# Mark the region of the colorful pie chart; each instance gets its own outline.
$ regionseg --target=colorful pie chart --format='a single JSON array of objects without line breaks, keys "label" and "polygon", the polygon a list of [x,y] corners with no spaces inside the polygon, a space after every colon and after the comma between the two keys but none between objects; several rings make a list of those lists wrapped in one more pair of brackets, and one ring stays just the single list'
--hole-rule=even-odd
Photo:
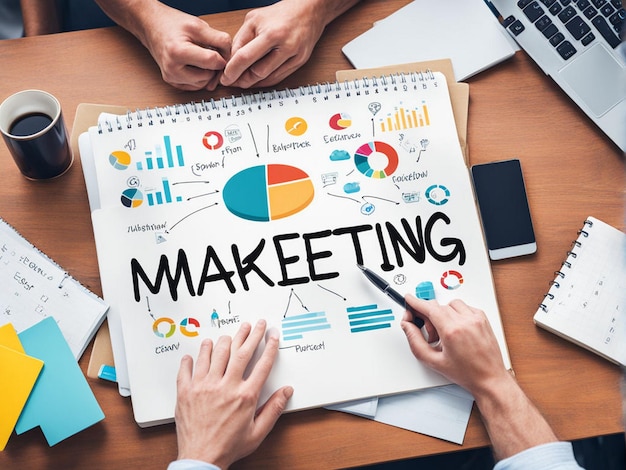
[{"label": "colorful pie chart", "polygon": [[342,130],[347,128],[351,126],[352,122],[351,118],[348,114],[344,113],[337,113],[331,117],[329,121],[329,125],[332,129],[337,130]]},{"label": "colorful pie chart", "polygon": [[131,162],[131,158],[130,154],[124,151],[113,151],[109,156],[109,162],[114,168],[119,170],[123,170],[127,169]]},{"label": "colorful pie chart", "polygon": [[121,197],[121,201],[122,205],[128,208],[135,208],[141,205],[143,201],[143,197],[142,192],[135,188],[130,188],[123,191]]},{"label": "colorful pie chart", "polygon": [[230,212],[240,218],[253,221],[270,221],[294,215],[308,206],[314,198],[314,187],[309,175],[299,168],[281,164],[269,164],[251,167],[243,170],[231,177],[224,186],[222,194],[225,205]]},{"label": "colorful pie chart", "polygon": [[385,142],[375,141],[361,145],[356,151],[354,157],[354,162],[356,167],[361,173],[370,178],[382,179],[391,175],[397,169],[399,161],[397,153],[393,147]]},{"label": "colorful pie chart", "polygon": [[[180,330],[182,334],[188,337],[194,337],[199,335],[199,332],[195,329],[200,328],[200,323],[194,318],[186,318],[181,321],[180,326]],[[196,328],[189,328],[190,324],[191,325]]]}]

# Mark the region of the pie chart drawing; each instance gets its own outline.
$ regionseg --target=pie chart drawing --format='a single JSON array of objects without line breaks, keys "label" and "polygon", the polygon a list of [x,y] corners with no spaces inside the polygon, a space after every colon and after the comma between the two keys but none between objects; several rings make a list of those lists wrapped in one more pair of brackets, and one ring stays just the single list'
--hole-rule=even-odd
[{"label": "pie chart drawing", "polygon": [[[390,145],[384,142],[374,141],[362,145],[356,151],[354,157],[354,162],[356,167],[361,173],[370,178],[381,179],[389,176],[394,173],[397,168],[399,162],[398,155],[394,148]],[[386,157],[386,166],[379,166],[371,161],[376,160],[381,161],[381,157]]]},{"label": "pie chart drawing", "polygon": [[130,154],[124,151],[113,151],[109,156],[109,162],[114,168],[119,170],[123,170],[127,169],[131,162],[131,158]]},{"label": "pie chart drawing", "polygon": [[243,170],[232,176],[224,186],[222,194],[225,205],[230,212],[236,216],[245,220],[265,222],[291,216],[305,209],[312,201],[314,197],[314,186],[308,174],[302,170],[292,166],[280,164],[269,164],[251,167]]},{"label": "pie chart drawing", "polygon": [[143,201],[143,196],[141,191],[135,188],[130,188],[123,191],[121,197],[121,201],[122,205],[128,208],[135,208],[141,205]]},{"label": "pie chart drawing", "polygon": [[332,116],[329,121],[329,125],[332,129],[337,130],[342,130],[347,128],[351,126],[352,122],[351,118],[348,114],[344,113],[337,113]]}]

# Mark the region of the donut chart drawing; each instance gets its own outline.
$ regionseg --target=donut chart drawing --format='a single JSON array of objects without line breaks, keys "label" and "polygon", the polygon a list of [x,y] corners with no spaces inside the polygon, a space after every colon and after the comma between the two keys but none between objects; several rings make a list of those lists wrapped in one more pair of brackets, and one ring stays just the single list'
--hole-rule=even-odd
[{"label": "donut chart drawing", "polygon": [[[354,157],[354,162],[357,169],[367,177],[371,178],[380,179],[385,178],[394,173],[398,166],[399,161],[397,152],[392,146],[384,142],[378,141],[373,141],[362,145],[356,151]],[[379,168],[375,165],[373,165],[371,160],[375,158],[380,158],[381,155],[386,157],[387,165],[383,168]]]}]

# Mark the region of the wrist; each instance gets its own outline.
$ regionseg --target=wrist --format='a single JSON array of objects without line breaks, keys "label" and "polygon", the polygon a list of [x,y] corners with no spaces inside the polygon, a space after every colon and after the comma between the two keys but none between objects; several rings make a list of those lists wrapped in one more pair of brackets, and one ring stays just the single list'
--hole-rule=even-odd
[{"label": "wrist", "polygon": [[495,407],[500,408],[505,406],[510,402],[510,398],[524,394],[517,382],[511,373],[504,369],[501,374],[496,377],[492,377],[480,383],[475,385],[468,390],[472,394],[481,413],[487,412],[491,408]]}]

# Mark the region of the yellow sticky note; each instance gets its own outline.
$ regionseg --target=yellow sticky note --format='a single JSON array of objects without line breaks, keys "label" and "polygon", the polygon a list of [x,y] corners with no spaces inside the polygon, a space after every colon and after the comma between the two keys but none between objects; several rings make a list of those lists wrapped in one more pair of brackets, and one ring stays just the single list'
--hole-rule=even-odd
[{"label": "yellow sticky note", "polygon": [[25,353],[18,335],[12,324],[8,323],[0,327],[0,345],[4,346],[10,349],[14,350],[23,354]]},{"label": "yellow sticky note", "polygon": [[0,423],[0,451],[3,451],[43,366],[43,361],[26,355],[16,332],[11,323],[0,327],[0,376],[4,385],[0,388],[0,415],[2,419]]}]

